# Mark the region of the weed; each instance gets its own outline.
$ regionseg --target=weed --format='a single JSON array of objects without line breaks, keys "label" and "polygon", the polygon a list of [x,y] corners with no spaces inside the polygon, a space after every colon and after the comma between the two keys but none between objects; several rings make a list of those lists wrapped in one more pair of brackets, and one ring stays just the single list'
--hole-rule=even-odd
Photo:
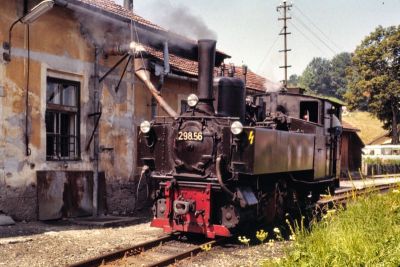
[{"label": "weed", "polygon": [[257,230],[256,235],[257,239],[261,242],[262,245],[264,241],[267,238],[268,234],[267,232],[266,232],[262,229],[258,231]]},{"label": "weed", "polygon": [[202,250],[206,252],[211,250],[212,246],[209,242],[208,244],[205,244],[200,247]]},{"label": "weed", "polygon": [[327,210],[325,214],[325,218],[319,222],[314,222],[312,226],[312,231],[305,229],[302,222],[294,224],[293,228],[290,230],[295,240],[292,247],[288,249],[287,256],[278,263],[273,261],[266,261],[264,266],[400,266],[400,188],[396,188],[386,195],[368,194],[357,197],[357,201],[348,204],[345,211],[343,208]]},{"label": "weed", "polygon": [[238,239],[240,242],[248,246],[249,246],[249,244],[251,240],[249,239],[245,236],[239,236]]}]

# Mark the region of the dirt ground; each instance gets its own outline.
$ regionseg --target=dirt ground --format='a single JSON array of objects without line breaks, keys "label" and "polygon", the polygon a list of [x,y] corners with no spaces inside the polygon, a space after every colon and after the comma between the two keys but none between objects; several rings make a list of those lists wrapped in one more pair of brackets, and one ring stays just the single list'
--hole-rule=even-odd
[{"label": "dirt ground", "polygon": [[[49,223],[37,222],[20,222],[12,226],[0,226],[0,266],[11,267],[16,266],[20,267],[51,266],[63,266],[81,261],[94,256],[126,247],[159,237],[164,233],[159,229],[150,227],[148,222],[118,227],[91,227],[72,224],[68,220]],[[239,244],[228,245],[222,248],[213,248],[209,251],[203,253],[193,259],[189,259],[175,265],[178,266],[260,266],[261,260],[270,257],[282,257],[284,247],[288,245],[283,242],[277,242],[272,246],[266,244],[247,247]]]},{"label": "dirt ground", "polygon": [[184,267],[188,266],[199,267],[217,266],[221,267],[225,266],[234,267],[238,267],[261,266],[265,259],[278,260],[284,256],[285,251],[291,243],[289,242],[279,242],[277,241],[272,244],[267,243],[256,245],[252,245],[248,246],[240,244],[232,244],[222,247],[213,248],[209,251],[201,253],[192,259],[187,259],[177,263],[173,267]]},{"label": "dirt ground", "polygon": [[148,222],[129,226],[106,228],[91,227],[75,225],[65,221],[51,223],[34,222],[24,223],[18,223],[13,226],[0,226],[0,266],[25,266],[29,267],[38,266],[63,266],[77,262],[107,252],[109,252],[152,239],[162,235],[162,232],[158,229],[150,227]]}]

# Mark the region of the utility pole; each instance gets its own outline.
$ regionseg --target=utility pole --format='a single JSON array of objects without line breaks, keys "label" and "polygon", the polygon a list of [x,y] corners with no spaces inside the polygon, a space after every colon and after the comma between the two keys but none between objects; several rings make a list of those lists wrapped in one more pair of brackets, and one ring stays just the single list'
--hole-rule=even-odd
[{"label": "utility pole", "polygon": [[283,1],[283,4],[279,5],[277,8],[278,13],[282,8],[283,10],[283,17],[278,18],[279,22],[282,19],[284,23],[283,30],[279,35],[283,35],[284,37],[284,49],[279,51],[280,52],[284,52],[284,65],[279,67],[284,69],[284,74],[285,72],[283,83],[284,89],[287,90],[288,77],[287,76],[287,69],[291,67],[292,66],[287,64],[287,52],[291,51],[291,49],[287,49],[287,35],[292,34],[289,32],[287,32],[287,20],[291,19],[291,17],[287,17],[287,11],[289,11],[292,6],[292,4],[288,5],[286,1]]}]

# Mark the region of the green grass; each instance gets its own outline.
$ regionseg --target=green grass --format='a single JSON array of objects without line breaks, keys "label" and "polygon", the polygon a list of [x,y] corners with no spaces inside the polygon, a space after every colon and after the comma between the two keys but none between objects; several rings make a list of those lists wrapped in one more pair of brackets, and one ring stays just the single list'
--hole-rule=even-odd
[{"label": "green grass", "polygon": [[361,131],[358,134],[363,142],[366,144],[370,143],[371,141],[387,132],[387,131],[382,128],[383,123],[376,118],[371,113],[359,111],[353,112],[348,112],[348,114],[342,116],[342,120],[346,122],[359,129]]},{"label": "green grass", "polygon": [[296,240],[293,245],[288,251],[286,257],[278,262],[266,260],[263,266],[396,266],[400,266],[400,197],[399,188],[390,193],[385,195],[372,195],[368,197],[360,197],[356,202],[349,204],[345,211],[340,209],[333,214],[327,216],[319,222],[314,224],[311,231],[307,231],[298,227],[295,231],[296,233]]}]

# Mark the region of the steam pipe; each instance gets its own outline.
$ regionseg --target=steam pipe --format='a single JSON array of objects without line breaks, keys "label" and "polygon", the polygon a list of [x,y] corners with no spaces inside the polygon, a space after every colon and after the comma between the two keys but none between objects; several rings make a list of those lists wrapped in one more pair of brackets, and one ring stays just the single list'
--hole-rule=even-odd
[{"label": "steam pipe", "polygon": [[227,188],[222,179],[221,168],[221,161],[222,159],[220,155],[216,160],[216,174],[218,182],[223,190],[224,191],[231,196],[234,197],[234,193]]}]

